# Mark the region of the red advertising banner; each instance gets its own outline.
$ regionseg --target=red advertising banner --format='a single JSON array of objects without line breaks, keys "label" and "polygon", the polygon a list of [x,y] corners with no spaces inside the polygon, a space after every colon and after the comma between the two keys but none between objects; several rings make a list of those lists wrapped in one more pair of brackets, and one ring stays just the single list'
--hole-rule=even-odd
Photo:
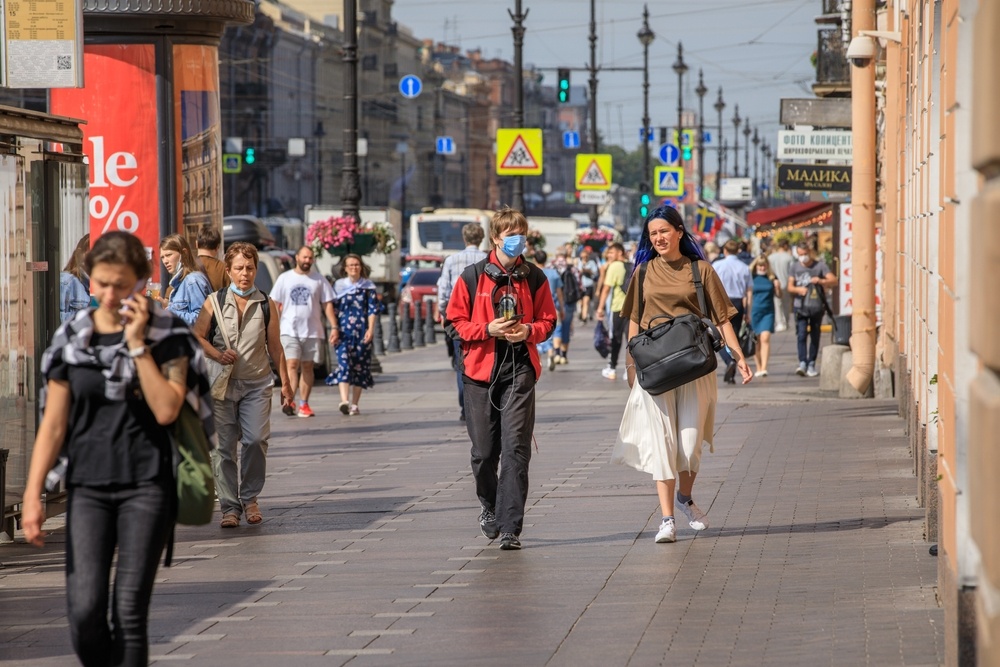
[{"label": "red advertising banner", "polygon": [[81,89],[54,89],[50,91],[51,113],[84,120],[84,149],[90,163],[89,206],[91,242],[107,231],[125,231],[137,235],[143,243],[157,273],[159,268],[159,195],[155,60],[153,44],[130,44],[126,45],[87,45],[84,50],[85,87]]}]

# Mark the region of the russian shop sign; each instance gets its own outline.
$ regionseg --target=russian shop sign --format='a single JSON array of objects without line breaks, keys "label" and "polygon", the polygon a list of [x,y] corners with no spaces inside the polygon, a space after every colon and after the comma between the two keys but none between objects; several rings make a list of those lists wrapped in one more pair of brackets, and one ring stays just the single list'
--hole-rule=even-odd
[{"label": "russian shop sign", "polygon": [[797,130],[783,130],[778,133],[777,159],[782,160],[799,160],[805,162],[812,162],[829,160],[842,161],[852,161],[853,156],[852,145],[852,132],[839,130],[813,130],[809,131]]},{"label": "russian shop sign", "polygon": [[810,165],[780,164],[777,173],[778,188],[784,190],[851,192],[851,167],[835,165]]}]

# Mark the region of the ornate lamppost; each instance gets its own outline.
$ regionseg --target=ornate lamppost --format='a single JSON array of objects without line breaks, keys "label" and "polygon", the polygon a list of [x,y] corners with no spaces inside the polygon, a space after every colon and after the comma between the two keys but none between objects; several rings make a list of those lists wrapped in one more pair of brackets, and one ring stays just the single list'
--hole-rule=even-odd
[{"label": "ornate lamppost", "polygon": [[683,47],[679,41],[677,59],[672,67],[675,72],[678,76],[678,105],[677,110],[678,114],[677,129],[677,140],[681,155],[680,162],[683,167],[683,100],[683,76],[687,72],[688,68],[683,58]]},{"label": "ornate lamppost", "polygon": [[734,115],[732,118],[732,122],[734,126],[734,140],[733,144],[734,156],[734,165],[732,174],[735,178],[739,176],[738,162],[739,154],[739,139],[740,125],[742,121],[739,115],[738,104],[736,104],[734,108]]},{"label": "ornate lamppost", "polygon": [[716,186],[717,194],[721,186],[721,182],[725,152],[723,136],[723,119],[722,114],[726,106],[721,85],[718,90],[718,96],[713,106],[718,115],[718,147],[717,155],[718,159],[717,163]]},{"label": "ornate lamppost", "polygon": [[759,181],[758,162],[758,158],[760,139],[758,135],[758,128],[754,127],[752,142],[754,145],[754,163],[753,188],[752,190],[754,199],[758,196],[758,185]]},{"label": "ornate lamppost", "polygon": [[655,38],[655,34],[650,28],[648,22],[649,15],[648,6],[644,5],[643,18],[643,24],[637,35],[643,48],[643,175],[640,187],[643,192],[647,192],[649,180],[651,178],[650,165],[649,135],[650,131],[649,104],[649,47]]},{"label": "ornate lamppost", "polygon": [[703,72],[699,68],[699,80],[698,85],[695,91],[699,98],[698,140],[698,194],[699,200],[703,199],[704,187],[703,188],[704,174],[704,97],[708,91],[704,84],[703,77]]},{"label": "ornate lamppost", "polygon": [[743,177],[748,179],[750,172],[750,166],[749,149],[751,129],[750,129],[749,118],[744,118],[744,125],[743,133],[744,137],[744,164]]}]

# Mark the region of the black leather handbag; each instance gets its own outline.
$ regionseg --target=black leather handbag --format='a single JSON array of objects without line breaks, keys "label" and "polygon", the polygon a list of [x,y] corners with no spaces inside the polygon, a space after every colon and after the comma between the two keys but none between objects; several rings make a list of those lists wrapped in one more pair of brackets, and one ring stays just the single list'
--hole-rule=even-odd
[{"label": "black leather handbag", "polygon": [[[694,314],[686,314],[673,317],[666,315],[657,315],[650,321],[651,325],[662,318],[666,320],[640,333],[628,341],[628,349],[635,365],[637,379],[641,387],[652,395],[661,394],[716,371],[717,366],[716,351],[722,348],[721,335],[713,323],[703,315],[708,313],[697,260],[692,260],[691,265],[701,316]],[[644,305],[643,289],[646,267],[645,263],[640,266],[638,278],[639,320],[641,323]]]},{"label": "black leather handbag", "polygon": [[757,335],[750,324],[744,321],[741,326],[738,338],[740,346],[745,358],[753,357],[756,353],[757,347]]}]

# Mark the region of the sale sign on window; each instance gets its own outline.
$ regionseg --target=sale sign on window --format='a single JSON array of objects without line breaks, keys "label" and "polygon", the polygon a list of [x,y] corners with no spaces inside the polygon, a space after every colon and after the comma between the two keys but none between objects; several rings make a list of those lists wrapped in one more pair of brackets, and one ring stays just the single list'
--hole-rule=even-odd
[{"label": "sale sign on window", "polygon": [[80,89],[52,89],[51,94],[51,113],[84,120],[84,150],[89,159],[90,171],[89,207],[91,242],[108,231],[124,231],[134,234],[142,241],[155,268],[159,268],[159,195],[155,66],[155,53],[153,44],[130,44],[126,45],[86,45],[84,53],[85,87]]}]

